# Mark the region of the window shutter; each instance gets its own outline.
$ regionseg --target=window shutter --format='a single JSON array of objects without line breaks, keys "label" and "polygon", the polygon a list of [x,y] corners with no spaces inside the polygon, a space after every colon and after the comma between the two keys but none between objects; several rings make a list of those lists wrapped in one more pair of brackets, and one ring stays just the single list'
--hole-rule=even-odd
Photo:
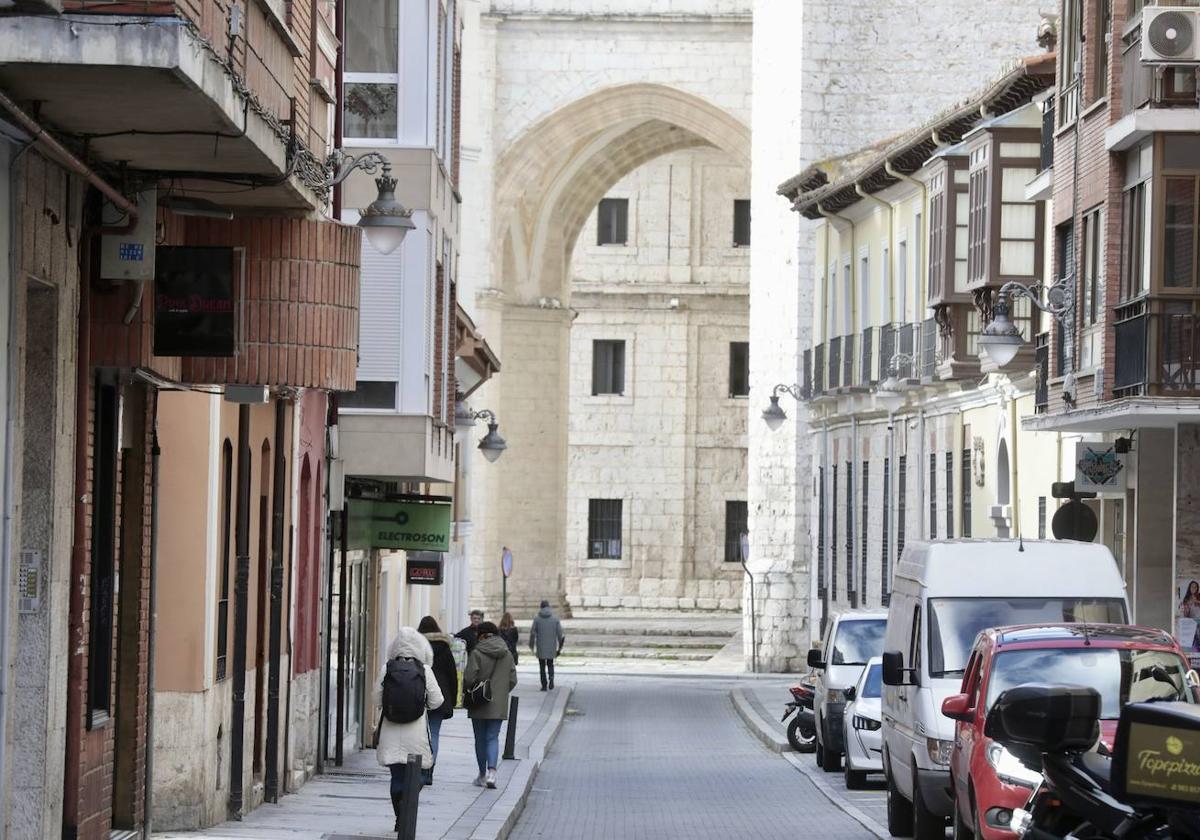
[{"label": "window shutter", "polygon": [[380,253],[363,237],[360,282],[360,334],[357,379],[363,381],[398,381],[401,352],[401,327],[402,319],[400,289],[403,275],[401,250],[385,256]]},{"label": "window shutter", "polygon": [[625,345],[624,341],[619,341],[612,344],[612,359],[611,366],[612,392],[618,394],[624,394],[625,388]]}]

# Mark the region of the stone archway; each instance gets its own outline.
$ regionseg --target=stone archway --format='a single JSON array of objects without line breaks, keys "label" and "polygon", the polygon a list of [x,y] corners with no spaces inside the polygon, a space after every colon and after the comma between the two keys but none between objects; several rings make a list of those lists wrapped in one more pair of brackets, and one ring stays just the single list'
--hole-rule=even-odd
[{"label": "stone archway", "polygon": [[572,320],[569,269],[577,238],[600,198],[621,178],[653,159],[676,151],[708,147],[719,149],[748,168],[750,156],[750,129],[737,118],[703,98],[660,84],[628,84],[601,89],[559,109],[527,129],[498,157],[494,180],[489,287],[482,289],[477,303],[486,313],[489,340],[500,346],[503,374],[487,385],[477,401],[497,412],[510,447],[505,456],[484,473],[477,487],[486,497],[473,546],[472,585],[476,598],[494,608],[499,587],[499,558],[503,546],[512,549],[517,570],[507,587],[510,607],[526,611],[543,598],[562,602],[566,593],[564,574],[565,555],[569,333]]}]

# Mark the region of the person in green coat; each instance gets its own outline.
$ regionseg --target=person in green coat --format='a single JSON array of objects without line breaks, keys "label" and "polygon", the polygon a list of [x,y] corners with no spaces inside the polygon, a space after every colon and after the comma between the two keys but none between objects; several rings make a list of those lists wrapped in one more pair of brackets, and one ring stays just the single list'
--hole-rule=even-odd
[{"label": "person in green coat", "polygon": [[478,642],[469,655],[463,678],[463,686],[471,686],[483,680],[491,680],[491,701],[467,711],[474,729],[475,749],[479,774],[473,783],[477,786],[496,787],[496,769],[499,757],[499,738],[502,722],[507,718],[510,694],[517,684],[517,672],[511,652],[494,623],[486,621],[477,625]]}]

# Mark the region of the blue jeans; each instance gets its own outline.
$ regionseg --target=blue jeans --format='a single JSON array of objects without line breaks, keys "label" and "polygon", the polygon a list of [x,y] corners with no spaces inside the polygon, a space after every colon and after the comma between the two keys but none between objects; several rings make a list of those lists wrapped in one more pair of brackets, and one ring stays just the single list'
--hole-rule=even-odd
[{"label": "blue jeans", "polygon": [[428,717],[429,730],[432,754],[433,760],[433,764],[436,764],[438,752],[440,733],[440,729],[444,719],[440,714],[434,714],[430,713]]},{"label": "blue jeans", "polygon": [[484,774],[487,769],[494,769],[498,766],[499,750],[499,736],[503,721],[498,719],[493,720],[476,718],[472,720],[474,732],[476,757],[480,775]]}]

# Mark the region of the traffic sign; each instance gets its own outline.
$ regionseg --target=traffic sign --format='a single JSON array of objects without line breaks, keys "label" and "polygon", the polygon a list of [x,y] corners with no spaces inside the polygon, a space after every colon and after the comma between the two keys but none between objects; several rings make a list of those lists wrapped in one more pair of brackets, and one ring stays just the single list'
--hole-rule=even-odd
[{"label": "traffic sign", "polygon": [[502,571],[505,578],[511,576],[513,568],[513,557],[511,551],[505,546],[502,553]]}]

